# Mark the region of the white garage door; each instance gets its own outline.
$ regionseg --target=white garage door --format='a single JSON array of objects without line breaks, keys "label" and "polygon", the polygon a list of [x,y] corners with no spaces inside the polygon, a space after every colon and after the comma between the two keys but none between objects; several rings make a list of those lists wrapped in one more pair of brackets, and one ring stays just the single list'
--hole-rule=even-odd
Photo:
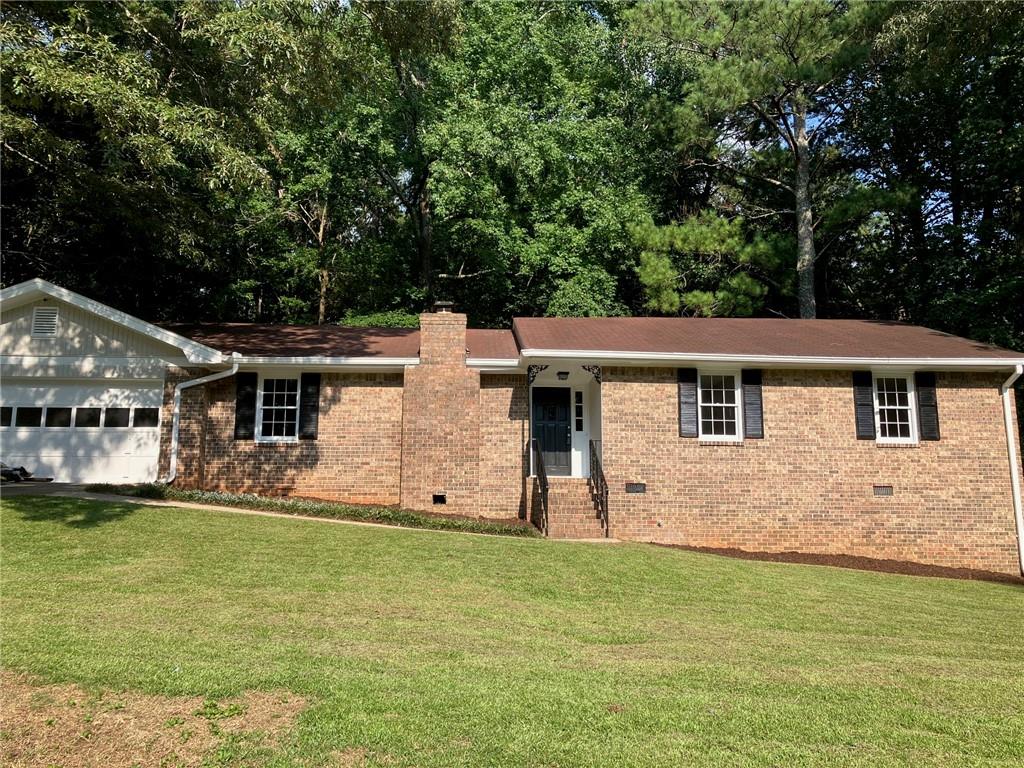
[{"label": "white garage door", "polygon": [[160,407],[162,399],[162,383],[157,381],[97,384],[92,382],[22,382],[12,384],[5,381],[0,392],[0,459],[11,466],[23,466],[37,476],[53,477],[56,481],[81,483],[98,482],[126,483],[155,481],[158,472]]}]

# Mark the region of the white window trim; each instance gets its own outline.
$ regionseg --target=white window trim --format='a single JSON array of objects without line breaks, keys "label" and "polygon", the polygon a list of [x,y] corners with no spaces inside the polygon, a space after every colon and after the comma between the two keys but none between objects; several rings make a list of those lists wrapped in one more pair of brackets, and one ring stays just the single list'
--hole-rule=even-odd
[{"label": "white window trim", "polygon": [[[301,376],[291,374],[294,372],[275,371],[259,374],[257,390],[256,407],[255,442],[260,443],[297,443],[299,439],[299,434],[301,407]],[[263,416],[263,395],[265,379],[290,379],[296,381],[297,385],[295,415],[296,413],[296,427],[294,436],[263,436],[262,432]]]},{"label": "white window trim", "polygon": [[[702,442],[742,442],[744,438],[744,428],[741,371],[737,369],[703,368],[697,370],[697,410],[698,440]],[[702,414],[703,398],[701,379],[704,375],[713,376],[733,376],[735,385],[737,435],[717,435],[704,433]]]},{"label": "white window trim", "polygon": [[[912,371],[874,370],[872,374],[873,396],[873,408],[875,428],[876,443],[890,445],[916,445],[919,441],[918,419],[914,375]],[[907,383],[910,436],[905,438],[901,437],[882,437],[879,400],[878,399],[878,378],[903,378]]]}]

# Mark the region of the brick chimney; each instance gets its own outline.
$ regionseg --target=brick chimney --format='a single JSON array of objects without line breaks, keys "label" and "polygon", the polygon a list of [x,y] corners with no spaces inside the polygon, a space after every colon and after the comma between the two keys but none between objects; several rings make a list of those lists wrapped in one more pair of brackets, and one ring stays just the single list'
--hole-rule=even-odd
[{"label": "brick chimney", "polygon": [[435,305],[435,311],[421,314],[419,364],[405,367],[403,392],[401,506],[412,509],[473,515],[479,514],[480,408],[480,374],[466,366],[467,315],[453,312],[450,304]]},{"label": "brick chimney", "polygon": [[433,312],[420,314],[420,365],[455,364],[465,365],[466,355],[466,334],[467,318],[465,314],[453,312],[451,302],[437,302]]}]

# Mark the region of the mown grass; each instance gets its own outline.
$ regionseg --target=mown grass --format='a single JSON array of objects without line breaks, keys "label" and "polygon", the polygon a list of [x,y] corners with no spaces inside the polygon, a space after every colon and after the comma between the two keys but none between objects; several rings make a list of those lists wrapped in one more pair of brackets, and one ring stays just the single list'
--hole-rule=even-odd
[{"label": "mown grass", "polygon": [[323,766],[333,754],[364,755],[369,766],[891,766],[1022,765],[1024,759],[1024,590],[1015,585],[909,577],[798,565],[743,561],[642,545],[603,546],[500,537],[466,537],[184,510],[44,497],[18,497],[2,503],[3,664],[57,682],[219,698],[249,689],[294,691],[312,703],[268,765]]},{"label": "mown grass", "polygon": [[405,527],[511,536],[540,537],[540,532],[526,521],[502,521],[420,513],[395,507],[347,504],[298,498],[269,497],[252,494],[238,494],[215,491],[180,489],[169,485],[154,483],[122,485],[100,483],[84,486],[87,492],[113,494],[141,498],[211,504],[287,514],[376,523]]}]

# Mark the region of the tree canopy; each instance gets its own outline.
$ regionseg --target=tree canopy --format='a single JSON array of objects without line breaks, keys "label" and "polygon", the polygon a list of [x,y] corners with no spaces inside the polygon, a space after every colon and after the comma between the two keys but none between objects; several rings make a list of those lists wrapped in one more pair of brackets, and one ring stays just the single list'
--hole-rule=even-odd
[{"label": "tree canopy", "polygon": [[476,325],[504,325],[512,315],[674,314],[857,317],[906,320],[1005,344],[1024,345],[1024,118],[1024,6],[1010,2],[673,2],[290,2],[123,1],[113,2],[8,2],[0,6],[3,284],[40,276],[151,319],[409,324],[434,299],[454,300]]}]

